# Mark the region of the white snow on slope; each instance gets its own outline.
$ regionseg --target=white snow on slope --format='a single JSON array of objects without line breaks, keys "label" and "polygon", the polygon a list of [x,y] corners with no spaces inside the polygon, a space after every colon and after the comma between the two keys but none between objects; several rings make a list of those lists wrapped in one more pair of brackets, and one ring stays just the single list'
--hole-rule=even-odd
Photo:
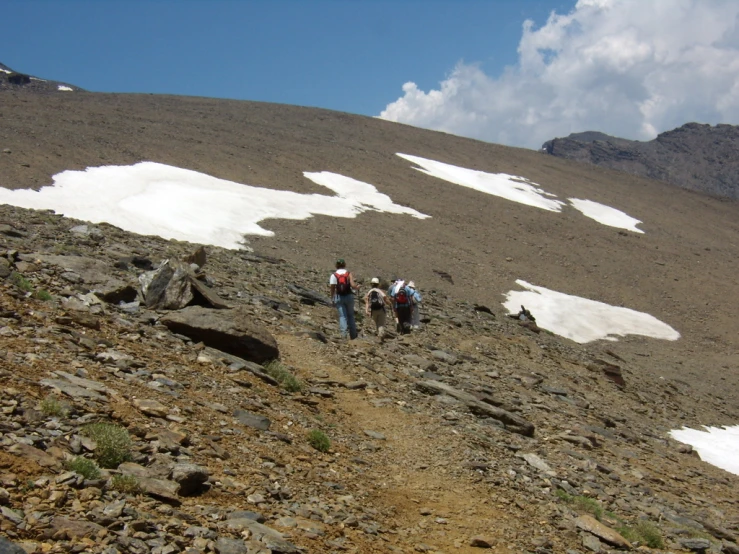
[{"label": "white snow on slope", "polygon": [[694,429],[684,428],[680,430],[674,430],[669,433],[675,440],[693,446],[702,460],[736,475],[739,475],[739,426],[718,428],[714,427],[706,427],[703,431]]},{"label": "white snow on slope", "polygon": [[502,304],[511,314],[518,313],[522,304],[536,317],[536,324],[541,328],[579,343],[585,343],[601,339],[615,341],[617,336],[639,335],[668,340],[677,340],[681,335],[671,327],[649,314],[580,297],[569,295],[530,284],[518,279],[515,283],[528,290],[522,291],[511,291],[506,294],[506,301]]},{"label": "white snow on slope", "polygon": [[464,168],[416,156],[399,153],[397,155],[422,167],[416,169],[421,172],[453,183],[516,202],[527,205],[551,211],[559,212],[565,204],[561,201],[553,199],[554,195],[546,192],[538,185],[524,178],[503,173],[495,174]]},{"label": "white snow on slope", "polygon": [[638,233],[645,233],[636,227],[641,221],[630,216],[621,211],[611,207],[589,200],[570,198],[568,200],[572,206],[586,216],[604,225],[628,230]]},{"label": "white snow on slope", "polygon": [[249,186],[217,178],[194,171],[152,162],[142,162],[131,166],[109,166],[88,168],[84,171],[66,171],[54,176],[54,185],[45,187],[37,191],[0,189],[0,202],[31,209],[50,209],[67,216],[95,223],[106,222],[131,232],[236,249],[243,247],[243,236],[247,234],[272,236],[272,232],[261,227],[258,222],[268,219],[304,219],[317,215],[352,218],[365,211],[372,210],[409,215],[421,219],[430,217],[413,209],[394,204],[388,196],[380,193],[370,184],[329,172],[305,173],[306,177],[333,191],[336,195],[306,194]]},{"label": "white snow on slope", "polygon": [[[419,166],[416,170],[434,177],[462,186],[519,203],[555,212],[561,212],[566,202],[556,199],[556,195],[546,192],[540,185],[520,176],[515,176],[503,173],[496,174],[460,167],[445,163],[405,154],[397,153],[397,155]],[[569,199],[570,204],[585,216],[605,225],[642,233],[636,226],[640,221],[614,208],[589,200]]]}]

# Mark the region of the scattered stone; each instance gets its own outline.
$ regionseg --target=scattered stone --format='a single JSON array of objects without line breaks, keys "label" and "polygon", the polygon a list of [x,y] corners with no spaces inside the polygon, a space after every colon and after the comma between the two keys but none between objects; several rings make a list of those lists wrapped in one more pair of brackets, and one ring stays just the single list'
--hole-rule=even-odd
[{"label": "scattered stone", "polygon": [[632,549],[632,544],[617,532],[589,515],[582,515],[575,520],[577,527],[594,535],[611,545],[621,548]]},{"label": "scattered stone", "polygon": [[238,409],[234,411],[234,417],[241,423],[249,427],[264,431],[268,431],[271,425],[271,421],[266,417],[251,413],[245,410]]},{"label": "scattered stone", "polygon": [[495,547],[497,543],[495,539],[488,537],[478,536],[474,536],[470,541],[470,547],[489,549]]}]

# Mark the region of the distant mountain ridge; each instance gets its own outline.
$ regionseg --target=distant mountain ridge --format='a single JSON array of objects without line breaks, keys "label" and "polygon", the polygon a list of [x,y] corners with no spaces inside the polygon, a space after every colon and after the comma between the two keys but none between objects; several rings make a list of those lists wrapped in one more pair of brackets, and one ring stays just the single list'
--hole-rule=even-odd
[{"label": "distant mountain ridge", "polygon": [[18,72],[5,65],[0,62],[0,90],[14,90],[21,89],[25,90],[29,89],[35,92],[62,92],[85,91],[82,88],[66,83],[46,79],[42,79],[26,74]]},{"label": "distant mountain ridge", "polygon": [[720,124],[713,126],[706,124],[688,123],[680,127],[660,134],[653,141],[643,142],[624,139],[593,131],[572,134],[564,138],[555,138],[543,144],[542,151],[550,155],[626,172],[634,175],[656,179],[690,190],[735,200],[739,199],[739,126]]}]

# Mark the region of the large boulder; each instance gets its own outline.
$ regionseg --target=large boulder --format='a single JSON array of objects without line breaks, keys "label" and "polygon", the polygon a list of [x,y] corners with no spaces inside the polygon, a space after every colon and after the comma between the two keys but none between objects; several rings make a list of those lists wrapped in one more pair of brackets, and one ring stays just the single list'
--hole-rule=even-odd
[{"label": "large boulder", "polygon": [[[146,306],[151,309],[164,310],[177,310],[189,305],[198,305],[221,309],[230,307],[217,296],[217,294],[198,281],[192,267],[186,262],[172,258],[162,263],[156,270],[144,273],[138,277]],[[199,251],[188,258],[197,260],[201,263],[205,263],[205,254]]]},{"label": "large boulder", "polygon": [[195,341],[202,342],[207,346],[226,352],[247,360],[259,363],[277,358],[279,354],[278,346],[273,336],[262,326],[252,321],[251,315],[243,307],[230,310],[215,310],[197,306],[190,306],[162,317],[160,321],[172,331],[190,338]]}]

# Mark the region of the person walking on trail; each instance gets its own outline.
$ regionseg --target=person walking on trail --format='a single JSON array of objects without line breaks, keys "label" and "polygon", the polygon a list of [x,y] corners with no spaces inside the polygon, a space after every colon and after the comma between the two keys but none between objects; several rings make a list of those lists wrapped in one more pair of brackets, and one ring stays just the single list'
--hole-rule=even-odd
[{"label": "person walking on trail", "polygon": [[386,306],[392,307],[392,302],[386,293],[379,288],[379,278],[375,277],[371,279],[372,287],[365,296],[365,311],[366,315],[371,317],[376,326],[377,335],[382,341],[385,336],[386,314]]},{"label": "person walking on trail", "polygon": [[359,291],[359,285],[355,282],[351,273],[347,271],[344,258],[339,258],[336,262],[336,270],[329,278],[330,294],[332,301],[338,312],[340,332],[342,338],[356,339],[358,335],[356,325],[354,314],[354,291]]},{"label": "person walking on trail", "polygon": [[408,281],[407,287],[411,292],[411,326],[414,331],[420,329],[420,305],[422,300],[422,296],[417,290],[414,281]]},{"label": "person walking on trail", "polygon": [[402,279],[398,279],[390,289],[390,293],[393,303],[393,308],[398,332],[402,334],[408,334],[411,330],[411,312],[412,306],[411,301],[412,293],[405,283]]}]

